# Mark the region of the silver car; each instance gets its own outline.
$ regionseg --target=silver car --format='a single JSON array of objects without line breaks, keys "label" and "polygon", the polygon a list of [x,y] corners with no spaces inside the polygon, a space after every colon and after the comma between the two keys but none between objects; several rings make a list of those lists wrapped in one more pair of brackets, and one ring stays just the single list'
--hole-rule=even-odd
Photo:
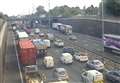
[{"label": "silver car", "polygon": [[87,67],[91,68],[92,69],[99,70],[103,70],[104,68],[104,64],[99,60],[92,60],[87,62]]},{"label": "silver car", "polygon": [[77,40],[77,37],[74,35],[70,35],[69,38],[71,40]]},{"label": "silver car", "polygon": [[54,71],[54,75],[57,79],[57,80],[61,81],[59,80],[68,80],[69,78],[67,71],[65,68],[56,68]]}]

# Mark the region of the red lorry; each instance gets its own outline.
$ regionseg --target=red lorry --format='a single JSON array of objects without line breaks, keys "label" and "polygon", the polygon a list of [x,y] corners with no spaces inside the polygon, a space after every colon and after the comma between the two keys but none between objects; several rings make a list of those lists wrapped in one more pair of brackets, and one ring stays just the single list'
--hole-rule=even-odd
[{"label": "red lorry", "polygon": [[19,57],[21,64],[25,66],[29,65],[33,65],[36,64],[36,59],[37,51],[35,47],[31,41],[29,40],[20,40],[18,45]]}]

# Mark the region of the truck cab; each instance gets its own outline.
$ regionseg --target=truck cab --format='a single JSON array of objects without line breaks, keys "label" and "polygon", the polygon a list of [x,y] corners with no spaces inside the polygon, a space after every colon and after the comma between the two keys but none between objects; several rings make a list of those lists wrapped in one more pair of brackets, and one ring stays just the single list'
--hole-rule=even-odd
[{"label": "truck cab", "polygon": [[83,72],[81,78],[82,76],[83,83],[104,83],[103,74],[96,70],[90,70]]},{"label": "truck cab", "polygon": [[45,75],[43,73],[39,72],[38,73],[38,69],[37,65],[31,65],[29,66],[25,66],[24,69],[24,75],[25,83],[43,83],[46,79]]}]

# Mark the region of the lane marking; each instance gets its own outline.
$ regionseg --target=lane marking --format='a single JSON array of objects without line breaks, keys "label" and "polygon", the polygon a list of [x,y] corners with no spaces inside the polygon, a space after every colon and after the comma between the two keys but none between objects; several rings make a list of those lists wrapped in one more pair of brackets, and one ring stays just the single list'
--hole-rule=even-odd
[{"label": "lane marking", "polygon": [[14,54],[16,54],[18,67],[21,80],[21,83],[24,83],[22,73],[20,63],[19,61],[17,49],[15,40],[14,39],[14,35],[13,38],[14,42],[12,43],[14,43],[15,51],[16,53]]}]

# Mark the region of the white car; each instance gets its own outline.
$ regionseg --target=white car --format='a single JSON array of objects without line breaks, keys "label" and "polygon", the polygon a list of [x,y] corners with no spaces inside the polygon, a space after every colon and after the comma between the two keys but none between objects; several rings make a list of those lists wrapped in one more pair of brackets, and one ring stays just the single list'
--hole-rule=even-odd
[{"label": "white car", "polygon": [[61,55],[60,59],[63,64],[72,64],[73,62],[73,56],[69,53],[62,53],[62,57]]},{"label": "white car", "polygon": [[88,53],[82,52],[78,53],[75,53],[74,56],[75,59],[82,62],[88,61]]},{"label": "white car", "polygon": [[55,45],[55,46],[59,47],[63,47],[64,46],[64,42],[60,39],[56,39],[54,43]]},{"label": "white car", "polygon": [[71,40],[77,40],[77,37],[74,35],[70,35],[69,38]]},{"label": "white car", "polygon": [[36,28],[35,31],[36,34],[39,34],[40,33],[40,29],[38,28]]}]

